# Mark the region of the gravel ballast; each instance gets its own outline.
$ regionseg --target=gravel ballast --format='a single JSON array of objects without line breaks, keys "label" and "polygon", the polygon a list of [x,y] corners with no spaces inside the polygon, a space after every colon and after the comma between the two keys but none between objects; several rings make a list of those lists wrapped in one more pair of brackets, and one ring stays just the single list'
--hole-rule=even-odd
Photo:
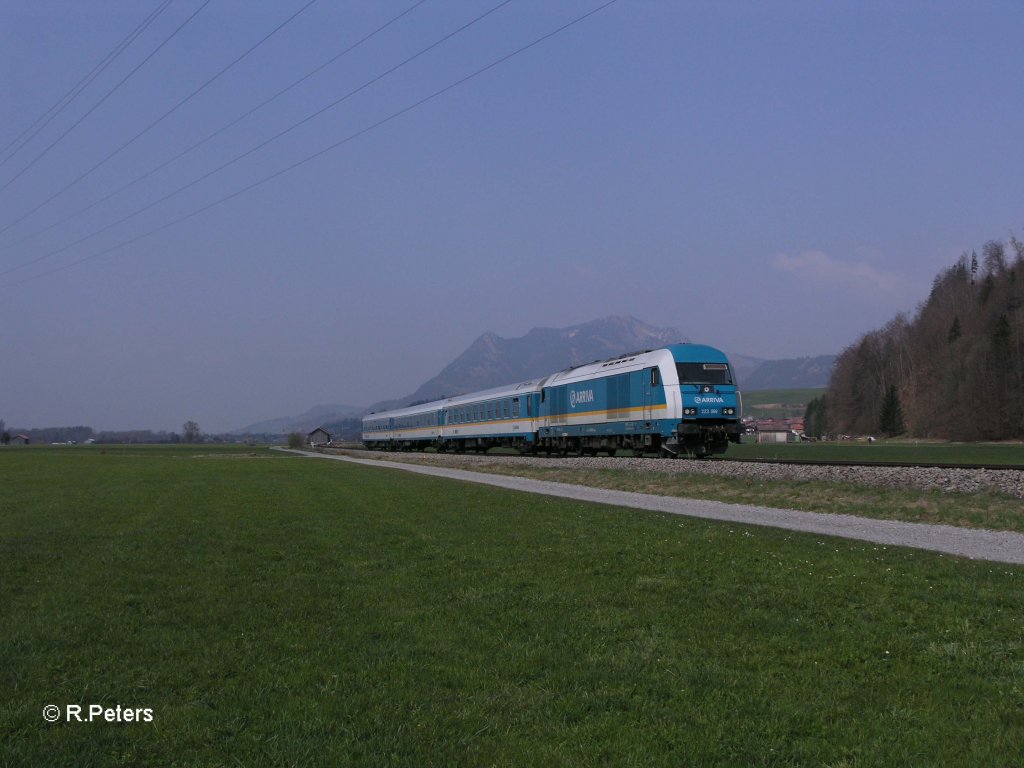
[{"label": "gravel ballast", "polygon": [[[952,485],[964,493],[970,488],[1017,489],[1013,495],[1024,498],[1024,481],[1019,470],[994,471],[972,470],[928,470],[938,474],[914,481],[907,473],[918,474],[920,469],[864,467],[824,467],[673,461],[653,459],[616,459],[613,466],[604,458],[552,459],[488,456],[401,456],[403,461],[387,461],[387,454],[367,454],[383,458],[357,458],[358,451],[345,455],[292,451],[306,456],[352,462],[522,491],[598,503],[746,524],[758,525],[934,551],[976,559],[1024,565],[1024,534],[865,518],[838,514],[828,514],[627,492],[481,472],[460,468],[503,461],[528,462],[549,466],[601,469],[616,468],[646,471],[681,472],[770,479],[829,480],[864,484],[863,480],[850,479],[849,470],[861,478],[864,470],[875,473],[871,484],[949,490]],[[805,470],[823,472],[809,477]],[[970,473],[972,478],[960,477],[961,473]],[[992,477],[1008,474],[1018,477]],[[997,480],[995,488],[989,481]]]}]

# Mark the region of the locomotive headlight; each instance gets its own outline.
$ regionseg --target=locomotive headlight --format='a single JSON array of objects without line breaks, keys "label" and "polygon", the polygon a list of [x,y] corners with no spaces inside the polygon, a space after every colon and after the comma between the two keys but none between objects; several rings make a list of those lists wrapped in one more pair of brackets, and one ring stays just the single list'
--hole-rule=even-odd
[{"label": "locomotive headlight", "polygon": [[725,407],[722,411],[723,415],[725,415],[734,416],[736,411],[735,412],[735,408],[729,407]]},{"label": "locomotive headlight", "polygon": [[697,416],[697,408],[689,407],[685,407],[683,410],[683,416]]}]

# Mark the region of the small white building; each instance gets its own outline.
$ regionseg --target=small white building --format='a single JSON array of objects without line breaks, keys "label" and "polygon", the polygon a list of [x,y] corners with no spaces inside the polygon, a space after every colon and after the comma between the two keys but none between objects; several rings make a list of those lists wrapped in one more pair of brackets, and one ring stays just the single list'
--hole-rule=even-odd
[{"label": "small white building", "polygon": [[327,444],[331,442],[331,435],[323,427],[319,427],[307,435],[307,441],[310,446],[314,447]]},{"label": "small white building", "polygon": [[785,443],[789,441],[790,430],[769,428],[770,429],[759,429],[757,433],[757,442],[762,444]]},{"label": "small white building", "polygon": [[775,444],[795,442],[801,442],[801,434],[803,430],[803,420],[785,419],[766,418],[754,421],[754,427],[758,443],[767,444]]}]

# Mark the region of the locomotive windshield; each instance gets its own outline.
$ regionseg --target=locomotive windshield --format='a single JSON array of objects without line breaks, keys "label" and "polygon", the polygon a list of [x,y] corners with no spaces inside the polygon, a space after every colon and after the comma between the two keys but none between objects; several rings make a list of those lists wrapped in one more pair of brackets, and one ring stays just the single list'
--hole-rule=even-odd
[{"label": "locomotive windshield", "polygon": [[676,363],[678,376],[680,383],[690,383],[720,385],[730,385],[734,383],[731,370],[727,364],[723,363]]}]

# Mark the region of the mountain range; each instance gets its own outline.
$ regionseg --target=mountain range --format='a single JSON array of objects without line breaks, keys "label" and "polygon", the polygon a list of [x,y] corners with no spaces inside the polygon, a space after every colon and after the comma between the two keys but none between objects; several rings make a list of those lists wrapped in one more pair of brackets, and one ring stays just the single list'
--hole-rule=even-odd
[{"label": "mountain range", "polygon": [[[690,340],[675,328],[658,328],[629,316],[610,316],[586,323],[565,328],[535,328],[522,337],[507,339],[490,332],[483,334],[454,360],[415,391],[398,399],[380,401],[366,408],[342,405],[317,406],[297,416],[272,419],[255,423],[236,432],[251,434],[277,434],[290,431],[308,432],[322,424],[360,416],[368,412],[379,411],[536,378],[573,366],[636,351]],[[741,387],[748,390],[823,387],[827,382],[834,356],[780,360],[769,360],[730,353],[730,359]]]},{"label": "mountain range", "polygon": [[482,335],[437,375],[406,397],[375,403],[369,410],[378,411],[469,392],[492,388],[540,377],[569,367],[604,359],[628,352],[652,348],[689,340],[674,328],[656,328],[630,317],[611,316],[583,324],[560,329],[548,328],[535,328],[522,337],[507,339],[489,332]]},{"label": "mountain range", "polygon": [[742,389],[753,391],[804,388],[822,388],[827,386],[836,357],[834,354],[821,356],[762,361],[746,375],[739,372],[738,366],[734,363]]}]

